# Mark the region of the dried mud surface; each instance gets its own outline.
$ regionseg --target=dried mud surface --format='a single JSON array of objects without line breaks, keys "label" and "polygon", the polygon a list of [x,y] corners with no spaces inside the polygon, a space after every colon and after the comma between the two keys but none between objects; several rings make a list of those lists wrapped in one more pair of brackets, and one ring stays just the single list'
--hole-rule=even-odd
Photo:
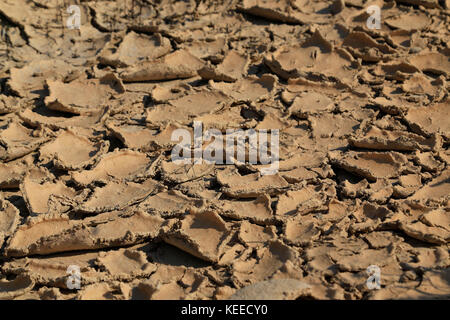
[{"label": "dried mud surface", "polygon": [[[288,0],[74,1],[81,9],[81,29],[67,29],[67,3],[57,0],[1,0],[0,5],[0,159],[0,299],[450,299],[450,97],[450,1],[433,0],[394,1],[336,0]],[[201,121],[204,129],[280,129],[279,171],[274,175],[261,175],[259,165],[177,164],[171,162],[172,132],[180,127],[192,131],[194,121]],[[381,30],[366,28],[366,7],[377,4],[382,10]],[[365,285],[370,264],[381,269],[381,289],[371,290]],[[82,282],[79,291],[67,288],[68,266],[78,265]]]}]

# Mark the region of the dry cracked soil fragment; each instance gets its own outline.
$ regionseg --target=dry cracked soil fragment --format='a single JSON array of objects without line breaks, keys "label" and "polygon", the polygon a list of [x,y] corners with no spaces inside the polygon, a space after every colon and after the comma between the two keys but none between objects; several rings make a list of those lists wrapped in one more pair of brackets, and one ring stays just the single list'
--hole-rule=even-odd
[{"label": "dry cracked soil fragment", "polygon": [[125,36],[117,49],[113,48],[103,53],[99,60],[102,64],[109,65],[116,67],[123,67],[132,66],[138,63],[142,63],[156,59],[170,52],[172,48],[169,40],[159,34],[156,34],[149,36],[142,34],[138,34],[132,31]]},{"label": "dry cracked soil fragment", "polygon": [[223,108],[224,106],[230,99],[227,95],[219,91],[212,91],[203,89],[203,90],[172,100],[170,100],[168,104],[161,104],[147,110],[146,122],[156,126],[162,127],[171,124],[183,124],[187,125],[190,121],[189,118],[213,113]]},{"label": "dry cracked soil fragment", "polygon": [[211,87],[224,93],[229,96],[233,99],[238,102],[243,102],[258,101],[263,100],[269,97],[271,93],[273,93],[276,87],[276,77],[268,74],[264,74],[259,78],[254,76],[250,76],[240,79],[233,83],[217,82],[212,83]]},{"label": "dry cracked soil fragment", "polygon": [[107,211],[120,210],[140,202],[150,195],[158,192],[162,187],[158,182],[152,179],[148,179],[140,183],[138,183],[123,181],[119,182],[115,181],[108,182],[105,187],[98,187],[94,189],[93,193],[88,196],[81,204],[74,208],[74,210],[86,213],[98,213]]},{"label": "dry cracked soil fragment", "polygon": [[245,199],[238,201],[232,201],[224,200],[217,203],[213,202],[212,205],[217,208],[222,216],[231,218],[236,219],[247,219],[255,223],[266,225],[267,224],[271,224],[274,222],[274,218],[273,211],[271,205],[271,199],[266,195],[262,195],[254,199],[249,200]]},{"label": "dry cracked soil fragment", "polygon": [[153,173],[152,166],[153,162],[146,154],[136,151],[122,149],[102,155],[95,166],[91,169],[72,173],[72,178],[77,184],[84,185],[88,185],[96,181],[105,182],[115,179],[120,179],[131,180],[152,175]]},{"label": "dry cracked soil fragment", "polygon": [[295,250],[278,240],[274,241],[270,241],[267,246],[256,249],[256,257],[252,258],[240,257],[232,262],[233,269],[233,282],[240,287],[257,282],[267,280],[284,266],[290,262],[299,261],[298,254]]},{"label": "dry cracked soil fragment", "polygon": [[430,52],[423,54],[413,56],[409,58],[409,62],[416,67],[424,72],[430,72],[436,74],[442,74],[448,77],[450,73],[450,62],[449,53],[446,54],[438,52]]},{"label": "dry cracked soil fragment", "polygon": [[10,236],[15,230],[19,223],[19,210],[15,207],[8,201],[1,198],[0,199],[0,246],[2,246],[5,238]]},{"label": "dry cracked soil fragment", "polygon": [[295,279],[274,279],[265,281],[250,285],[240,289],[233,294],[229,299],[232,300],[294,300],[306,294],[310,286],[305,283]]},{"label": "dry cracked soil fragment", "polygon": [[82,250],[88,250],[106,248],[133,244],[138,243],[150,238],[154,238],[158,236],[163,220],[156,216],[152,216],[141,211],[133,211],[128,213],[115,212],[103,214],[107,216],[102,220],[100,215],[91,220],[86,222],[69,220],[68,216],[49,216],[38,217],[30,220],[25,224],[20,226],[11,238],[5,250],[7,256],[19,257],[36,254],[41,255],[47,255],[52,253]]},{"label": "dry cracked soil fragment", "polygon": [[29,276],[23,275],[18,275],[15,279],[10,281],[6,280],[0,280],[0,299],[12,299],[16,297],[24,294],[30,291],[34,286],[34,281],[31,280]]},{"label": "dry cracked soil fragment", "polygon": [[42,182],[34,179],[30,176],[26,176],[20,186],[24,199],[30,213],[36,215],[49,213],[50,205],[49,203],[57,197],[68,198],[70,199],[76,196],[77,192],[73,188],[66,186],[64,182],[60,180],[52,181],[46,181]]},{"label": "dry cracked soil fragment", "polygon": [[148,262],[145,253],[136,250],[126,249],[121,249],[116,251],[102,252],[100,254],[96,261],[97,265],[105,269],[107,273],[116,278],[123,279],[132,279],[135,277],[147,276],[153,273],[157,269],[156,265]]},{"label": "dry cracked soil fragment", "polygon": [[444,102],[436,104],[431,106],[425,107],[421,107],[413,108],[409,109],[404,119],[410,124],[411,128],[414,132],[428,136],[432,135],[433,133],[437,133],[442,135],[448,140],[450,137],[450,124],[448,120],[450,112],[450,105],[449,101]]},{"label": "dry cracked soil fragment", "polygon": [[373,181],[380,178],[389,178],[397,176],[401,173],[407,162],[407,160],[405,156],[399,153],[391,152],[387,153],[375,152],[361,152],[359,153],[351,151],[343,156],[342,158],[333,158],[333,160],[337,165],[343,169],[361,176]]},{"label": "dry cracked soil fragment", "polygon": [[302,45],[298,46],[283,47],[268,56],[264,61],[272,71],[284,79],[303,77],[307,77],[314,74],[322,75],[331,79],[337,79],[343,83],[348,84],[353,83],[356,73],[353,64],[354,59],[347,51],[338,48],[334,49],[332,44],[322,37],[319,31],[316,31],[313,36],[306,40]]},{"label": "dry cracked soil fragment", "polygon": [[[92,111],[96,109],[100,109],[106,105],[111,97],[117,96],[125,92],[123,85],[120,80],[113,74],[108,74],[99,79],[77,80],[68,83],[64,83],[57,81],[53,81],[47,80],[47,84],[49,89],[50,95],[45,98],[45,103],[49,109],[77,114],[83,114],[87,111]],[[83,95],[74,95],[74,92],[83,92]]]},{"label": "dry cracked soil fragment", "polygon": [[[0,299],[82,299],[188,299],[449,299],[449,131],[449,73],[448,1],[428,0],[367,1],[359,0],[295,1],[283,0],[165,1],[80,1],[81,28],[69,29],[70,14],[58,0],[1,0],[0,70],[0,244],[3,256],[0,273]],[[193,132],[200,121],[204,132],[213,128],[225,135],[228,129],[279,130],[279,159],[269,167],[277,169],[267,174],[268,165],[248,163],[250,143],[244,142],[246,161],[237,154],[216,157],[208,153],[216,140],[202,139],[203,162],[194,162]],[[381,268],[381,290],[367,289],[367,267],[373,263]],[[68,266],[80,266],[81,290],[68,290]],[[381,29],[369,29],[369,4],[382,8]],[[172,161],[171,150],[187,160],[184,164]],[[191,134],[187,142],[180,139],[178,128]]]},{"label": "dry cracked soil fragment", "polygon": [[233,82],[241,78],[247,73],[247,69],[249,64],[249,60],[247,56],[238,52],[233,50],[228,52],[225,57],[223,61],[217,66],[207,65],[198,71],[199,75],[204,79],[209,80]]},{"label": "dry cracked soil fragment", "polygon": [[22,68],[13,68],[11,71],[11,77],[8,83],[11,89],[22,97],[33,98],[39,97],[39,96],[44,94],[43,92],[46,81],[57,80],[63,80],[71,74],[71,73],[76,72],[75,69],[65,62],[60,60],[39,60],[31,62]]},{"label": "dry cracked soil fragment", "polygon": [[201,259],[212,262],[217,262],[220,256],[223,252],[224,247],[230,236],[229,229],[227,225],[219,215],[212,211],[207,211],[193,210],[188,214],[172,229],[165,233],[164,240],[168,243]]},{"label": "dry cracked soil fragment", "polygon": [[287,181],[278,174],[270,175],[262,175],[259,173],[250,174],[242,176],[237,170],[231,170],[227,169],[218,172],[216,176],[218,182],[222,187],[222,192],[234,198],[253,198],[265,194],[274,195],[280,193],[282,189],[287,189],[289,185]]},{"label": "dry cracked soil fragment", "polygon": [[95,143],[71,130],[64,130],[54,140],[49,143],[42,146],[39,151],[40,153],[40,158],[52,161],[56,167],[68,170],[75,170],[87,167],[86,166],[94,164],[97,158],[106,152],[109,146],[109,141]]},{"label": "dry cracked soil fragment", "polygon": [[178,164],[171,161],[162,161],[161,166],[161,173],[163,179],[172,183],[181,183],[195,180],[200,178],[206,175],[212,174],[214,170],[214,164],[202,163],[204,164]]},{"label": "dry cracked soil fragment", "polygon": [[439,149],[442,143],[441,138],[434,136],[427,138],[413,133],[397,130],[384,130],[374,126],[371,126],[364,129],[364,133],[357,137],[351,138],[348,140],[352,145],[359,148],[379,150],[395,150],[402,151],[425,150],[435,150]]},{"label": "dry cracked soil fragment", "polygon": [[186,51],[181,49],[156,60],[140,64],[139,67],[135,66],[124,69],[120,74],[121,79],[125,82],[156,81],[157,80],[168,80],[188,78],[196,76],[198,71],[204,66],[204,62]]},{"label": "dry cracked soil fragment", "polygon": [[61,115],[48,109],[39,109],[35,110],[27,109],[20,113],[19,112],[19,117],[27,124],[34,127],[48,127],[54,130],[70,128],[70,127],[89,128],[94,127],[101,122],[106,115],[107,111],[107,108],[86,112],[81,115],[70,117],[61,116]]},{"label": "dry cracked soil fragment", "polygon": [[449,180],[450,176],[450,170],[445,170],[439,175],[421,188],[414,194],[409,198],[412,200],[427,201],[425,200],[444,203],[448,201],[450,193],[450,184]]},{"label": "dry cracked soil fragment", "polygon": [[148,197],[143,201],[138,206],[147,212],[156,214],[165,217],[182,216],[190,211],[190,209],[197,207],[201,207],[203,204],[203,200],[191,198],[186,196],[178,190],[169,190],[152,195]]},{"label": "dry cracked soil fragment", "polygon": [[29,129],[16,120],[13,120],[8,123],[1,126],[0,129],[0,158],[4,161],[10,161],[19,158],[32,152],[39,148],[39,146],[48,140],[48,139],[42,131]]}]

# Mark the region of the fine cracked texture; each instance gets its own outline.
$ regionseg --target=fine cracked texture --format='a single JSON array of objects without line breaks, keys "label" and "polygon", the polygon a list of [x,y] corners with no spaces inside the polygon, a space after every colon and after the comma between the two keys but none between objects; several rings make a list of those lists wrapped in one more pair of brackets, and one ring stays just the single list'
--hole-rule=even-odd
[{"label": "fine cracked texture", "polygon": [[[450,299],[450,85],[450,1],[427,0],[365,1],[355,0],[295,1],[283,0],[77,1],[81,16],[79,29],[69,29],[66,23],[70,18],[65,2],[52,0],[1,0],[0,9],[0,299],[255,299]],[[196,149],[183,149],[172,137],[182,130],[196,143],[198,122],[206,130],[233,137],[232,129],[279,132],[279,159],[274,174],[262,174],[269,169],[260,151],[252,164],[248,141],[235,141],[247,151],[242,157],[211,151],[221,140],[204,137],[198,146],[206,157],[223,163],[172,162],[172,150],[195,156]],[[370,4],[381,7],[380,29],[369,29],[366,23]],[[369,265],[380,269],[380,289],[367,287]],[[70,287],[68,267],[79,270],[80,289]]]}]

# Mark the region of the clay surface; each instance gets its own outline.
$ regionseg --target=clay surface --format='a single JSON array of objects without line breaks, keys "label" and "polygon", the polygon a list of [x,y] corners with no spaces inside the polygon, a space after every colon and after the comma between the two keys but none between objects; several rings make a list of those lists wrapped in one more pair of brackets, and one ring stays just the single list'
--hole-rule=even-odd
[{"label": "clay surface", "polygon": [[[46,0],[0,0],[0,299],[145,299],[251,299],[320,299],[450,299],[450,2],[438,0],[325,0],[321,1],[261,0],[98,0],[68,1]],[[275,172],[264,174],[269,167],[260,154],[252,164],[250,138],[234,142],[246,152],[242,157],[210,151],[235,131],[279,133],[278,158]],[[184,155],[194,156],[199,149],[205,161],[173,162],[172,153],[181,144],[173,137],[182,132],[188,136]],[[369,29],[367,9],[371,4],[381,7],[380,29]],[[80,7],[80,28],[70,28],[69,2]],[[369,269],[377,266],[380,272],[380,288],[368,288]],[[212,140],[205,137],[195,146],[198,124],[216,134]],[[70,270],[79,272],[80,288],[70,288]],[[259,147],[275,153],[275,145],[259,141]]]}]

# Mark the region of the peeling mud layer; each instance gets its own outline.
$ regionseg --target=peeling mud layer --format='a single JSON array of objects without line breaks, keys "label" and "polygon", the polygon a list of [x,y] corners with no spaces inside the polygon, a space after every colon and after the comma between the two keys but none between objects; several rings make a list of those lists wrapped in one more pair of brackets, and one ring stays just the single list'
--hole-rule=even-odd
[{"label": "peeling mud layer", "polygon": [[[323,1],[253,0],[133,0],[117,1],[1,0],[0,13],[0,299],[450,299],[450,1],[435,0],[327,0]],[[173,163],[170,153],[179,142],[171,138],[178,128],[192,134],[199,121],[205,131],[212,128],[224,134],[230,129],[279,130],[279,164],[276,174],[262,175],[263,165],[237,161],[229,163]],[[368,29],[366,9],[373,4],[382,8],[380,29]],[[367,287],[369,265],[379,267],[380,288]],[[70,3],[80,8],[80,29],[67,27],[74,17],[66,11]],[[202,149],[212,143],[205,140]]]}]

